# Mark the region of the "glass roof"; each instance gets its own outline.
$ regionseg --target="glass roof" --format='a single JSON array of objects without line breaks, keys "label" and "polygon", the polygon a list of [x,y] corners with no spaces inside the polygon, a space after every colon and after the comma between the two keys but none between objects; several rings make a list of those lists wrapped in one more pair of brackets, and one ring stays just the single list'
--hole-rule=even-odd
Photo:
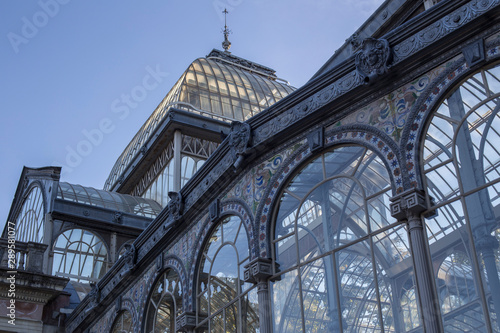
[{"label": "glass roof", "polygon": [[195,60],[182,75],[177,82],[134,137],[117,160],[105,184],[104,189],[110,189],[128,165],[165,117],[168,110],[173,107],[227,122],[238,121],[244,121],[275,103],[289,94],[296,89],[286,82],[279,79],[274,75],[274,71],[268,68],[222,52],[214,50],[207,58],[200,58]]},{"label": "glass roof", "polygon": [[161,212],[162,208],[156,201],[139,197],[100,190],[94,188],[71,184],[64,182],[59,182],[58,189],[57,198],[67,201],[84,204],[136,215],[150,218],[154,218]]}]

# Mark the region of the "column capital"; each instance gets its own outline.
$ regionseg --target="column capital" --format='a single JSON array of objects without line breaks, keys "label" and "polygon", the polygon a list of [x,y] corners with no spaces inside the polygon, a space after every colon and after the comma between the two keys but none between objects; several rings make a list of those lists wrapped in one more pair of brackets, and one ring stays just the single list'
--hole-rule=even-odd
[{"label": "column capital", "polygon": [[176,331],[184,331],[182,332],[192,331],[196,326],[196,314],[193,312],[184,312],[178,316],[176,320]]},{"label": "column capital", "polygon": [[493,253],[494,250],[498,249],[499,245],[499,242],[496,237],[495,237],[491,235],[486,235],[484,236],[479,238],[475,240],[475,244],[477,249],[481,252],[491,251]]},{"label": "column capital", "polygon": [[[273,275],[273,263],[272,259],[268,258],[257,258],[252,260],[249,264],[245,265],[244,278],[245,282],[256,283],[263,280],[266,280]],[[275,264],[276,272],[278,269],[278,264]]]},{"label": "column capital", "polygon": [[[418,216],[429,208],[427,204],[424,191],[416,188],[412,188],[403,192],[395,197],[390,198],[391,203],[390,205],[391,211],[391,215],[395,218],[399,220],[407,219],[412,216]],[[434,212],[427,213],[425,217],[429,217],[434,216]]]}]

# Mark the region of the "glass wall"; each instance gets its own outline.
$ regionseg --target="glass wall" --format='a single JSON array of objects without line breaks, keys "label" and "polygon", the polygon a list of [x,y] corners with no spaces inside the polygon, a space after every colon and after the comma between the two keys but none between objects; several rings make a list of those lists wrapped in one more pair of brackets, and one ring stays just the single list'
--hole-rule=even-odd
[{"label": "glass wall", "polygon": [[389,206],[391,188],[389,175],[381,159],[368,149],[358,146],[343,146],[323,153],[304,165],[283,190],[278,209],[275,213],[274,240],[274,261],[279,264],[280,272],[271,285],[274,332],[389,332],[403,332],[419,325],[417,306],[412,279],[413,267],[406,230],[391,217]]},{"label": "glass wall", "polygon": [[169,192],[174,190],[174,161],[175,160],[171,159],[160,174],[156,178],[146,190],[142,196],[143,198],[155,200],[158,203],[163,207],[165,207],[169,200],[168,193]]},{"label": "glass wall", "polygon": [[197,288],[197,328],[203,332],[238,332],[255,333],[259,332],[258,303],[256,289],[252,284],[244,282],[243,277],[244,267],[249,261],[249,246],[246,231],[241,219],[235,215],[223,219],[212,232],[204,248],[199,269]]},{"label": "glass wall", "polygon": [[183,311],[182,296],[182,287],[177,273],[173,269],[169,269],[164,273],[163,273],[153,289],[152,295],[150,297],[146,317],[146,332],[157,333],[172,333],[176,332],[176,317],[180,315]]},{"label": "glass wall", "polygon": [[[142,197],[148,199],[153,199],[161,205],[165,207],[169,200],[168,192],[174,191],[174,159],[172,159],[158,176],[146,190]],[[205,160],[200,158],[183,155],[181,159],[181,187],[185,185],[187,182],[203,164]]]},{"label": "glass wall", "polygon": [[423,151],[426,187],[429,195],[428,200],[435,203],[436,217],[426,221],[429,241],[438,289],[445,330],[449,332],[499,332],[500,320],[495,309],[500,309],[499,252],[500,182],[500,66],[480,71],[471,77],[449,94],[436,111],[428,128]]},{"label": "glass wall", "polygon": [[16,236],[17,240],[25,242],[33,242],[42,243],[44,239],[44,205],[42,191],[37,185],[30,192],[23,204],[21,211],[18,216],[16,222]]},{"label": "glass wall", "polygon": [[58,236],[54,245],[53,252],[53,256],[52,275],[65,277],[77,282],[86,282],[84,283],[96,282],[103,277],[107,270],[108,262],[108,252],[104,243],[97,235],[92,232],[81,229],[70,229]]}]

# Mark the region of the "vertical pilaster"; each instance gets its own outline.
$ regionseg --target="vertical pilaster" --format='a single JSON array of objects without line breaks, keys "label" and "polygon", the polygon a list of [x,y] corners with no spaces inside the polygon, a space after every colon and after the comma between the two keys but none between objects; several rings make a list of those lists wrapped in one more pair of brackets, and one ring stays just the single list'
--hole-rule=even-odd
[{"label": "vertical pilaster", "polygon": [[110,239],[110,267],[116,262],[117,258],[117,233],[115,232],[111,232]]},{"label": "vertical pilaster", "polygon": [[269,287],[269,279],[272,275],[272,260],[268,258],[256,258],[247,265],[245,267],[244,276],[245,282],[256,283],[257,285],[257,289],[259,308],[259,319],[260,333],[272,333],[272,315],[271,301],[272,303]]},{"label": "vertical pilaster", "polygon": [[496,319],[499,326],[500,324],[500,319],[498,315],[498,310],[495,309],[500,309],[500,281],[498,275],[498,271],[496,265],[496,259],[494,251],[498,249],[499,245],[498,239],[491,235],[487,235],[475,241],[477,250],[479,251],[485,269],[489,287],[491,291],[491,295],[493,302],[493,306],[497,313]]},{"label": "vertical pilaster", "polygon": [[410,189],[391,199],[391,215],[401,221],[406,221],[412,255],[414,266],[415,275],[417,279],[417,289],[423,323],[425,331],[429,333],[434,333],[443,332],[439,300],[436,289],[434,276],[431,266],[431,258],[428,249],[424,228],[424,224],[421,216],[423,212],[427,210],[427,207],[423,191],[415,189]]},{"label": "vertical pilaster", "polygon": [[45,221],[44,222],[44,239],[43,243],[47,245],[47,249],[43,255],[43,265],[42,269],[43,273],[47,274],[51,274],[52,266],[51,260],[49,260],[53,257],[49,255],[52,250],[54,222],[50,213],[46,213],[44,217]]},{"label": "vertical pilaster", "polygon": [[180,130],[176,130],[174,133],[174,182],[173,191],[175,192],[179,192],[181,188],[181,161],[182,139],[182,135]]}]

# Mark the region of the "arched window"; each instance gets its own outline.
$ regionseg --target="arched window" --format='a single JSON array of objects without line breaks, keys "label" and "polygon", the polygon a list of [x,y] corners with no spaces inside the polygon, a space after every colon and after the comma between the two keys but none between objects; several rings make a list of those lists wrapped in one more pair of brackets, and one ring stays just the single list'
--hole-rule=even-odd
[{"label": "arched window", "polygon": [[230,216],[223,219],[212,232],[204,248],[198,273],[197,296],[198,305],[197,310],[197,318],[198,328],[212,332],[246,332],[250,333],[259,331],[258,308],[256,289],[249,283],[243,281],[244,266],[249,263],[249,247],[247,235],[242,220],[236,216]]},{"label": "arched window", "polygon": [[59,235],[54,245],[53,252],[54,253],[52,274],[58,276],[67,277],[74,281],[87,283],[96,282],[106,273],[108,264],[108,253],[106,247],[101,239],[95,233],[81,229],[70,229]]},{"label": "arched window", "polygon": [[398,302],[393,301],[393,291],[397,286],[397,280],[412,273],[412,263],[405,229],[390,216],[389,197],[391,193],[390,177],[382,160],[372,151],[360,146],[344,146],[325,152],[310,161],[300,169],[282,191],[280,202],[275,214],[274,241],[274,261],[281,266],[277,281],[272,283],[274,332],[379,332],[382,328],[387,332],[404,332],[404,319],[399,316]]},{"label": "arched window", "polygon": [[130,312],[128,310],[124,310],[116,318],[110,331],[112,333],[133,333],[132,316]]},{"label": "arched window", "polygon": [[176,317],[180,315],[183,311],[182,296],[182,286],[177,273],[173,269],[169,269],[164,273],[163,273],[154,287],[150,298],[146,315],[146,333],[172,333],[176,332]]},{"label": "arched window", "polygon": [[436,273],[442,312],[445,329],[453,326],[455,331],[499,331],[500,317],[496,309],[500,309],[500,285],[498,263],[499,259],[497,234],[500,228],[500,67],[496,66],[478,71],[449,93],[433,114],[428,125],[421,157],[424,164],[425,181],[429,201],[436,204],[430,208],[437,211],[437,216],[426,221],[432,259],[437,265],[441,263]]},{"label": "arched window", "polygon": [[16,221],[16,236],[19,241],[27,242],[31,241],[32,242],[42,243],[44,239],[44,205],[42,191],[37,185],[30,192],[24,202]]}]

